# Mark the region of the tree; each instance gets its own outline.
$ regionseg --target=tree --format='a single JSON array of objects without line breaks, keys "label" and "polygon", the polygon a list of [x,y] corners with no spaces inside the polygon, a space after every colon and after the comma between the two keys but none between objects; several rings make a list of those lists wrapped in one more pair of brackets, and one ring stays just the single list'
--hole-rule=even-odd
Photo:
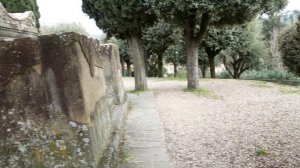
[{"label": "tree", "polygon": [[142,32],[144,28],[153,24],[156,19],[153,8],[142,1],[130,0],[126,1],[112,0],[83,0],[83,11],[88,14],[91,18],[95,19],[98,26],[100,28],[105,32],[106,32],[109,37],[114,36],[121,39],[127,39],[132,56],[134,65],[135,86],[135,90],[147,90],[147,86],[145,68],[145,63],[143,54],[144,52],[141,43]]},{"label": "tree", "polygon": [[[230,46],[231,38],[231,29],[229,28],[224,28],[226,27],[222,28],[211,28],[208,32],[206,38],[203,40],[202,45],[203,46],[205,51],[208,58],[209,59],[206,59],[210,69],[211,78],[216,78],[215,67],[215,57],[223,50],[224,50]],[[202,67],[203,67],[201,70],[204,68],[203,65],[204,58],[199,58],[200,61],[201,59]],[[198,55],[200,56],[198,57],[205,55],[202,53]]]},{"label": "tree", "polygon": [[166,64],[167,63],[169,63],[173,64],[174,73],[174,77],[177,77],[178,75],[178,66],[186,64],[186,57],[185,55],[183,43],[179,40],[176,44],[173,45],[168,48],[164,55]]},{"label": "tree", "polygon": [[252,22],[246,26],[233,28],[232,37],[231,47],[222,53],[223,63],[226,69],[229,73],[234,79],[239,79],[242,73],[247,70],[257,68],[261,64],[262,64],[264,59],[268,53],[267,47],[265,46],[265,42],[260,38],[258,37],[257,32],[255,27],[255,23]]},{"label": "tree", "polygon": [[300,75],[300,14],[298,18],[298,23],[288,28],[281,34],[280,41],[280,48],[283,61],[283,63],[287,66],[290,71],[296,73],[299,77]]},{"label": "tree", "polygon": [[264,39],[268,42],[268,45],[270,49],[270,57],[272,58],[269,62],[270,66],[269,68],[280,70],[283,70],[283,66],[280,53],[279,50],[279,40],[278,40],[280,33],[282,30],[284,26],[284,25],[281,21],[282,14],[273,14],[266,18],[263,18],[262,23],[263,21],[263,26],[262,30],[263,30]]},{"label": "tree", "polygon": [[167,23],[163,20],[159,20],[155,25],[146,29],[143,34],[143,42],[145,46],[146,50],[150,50],[153,53],[157,55],[158,75],[158,77],[163,77],[163,57],[164,53],[168,48],[170,45],[174,44],[176,40],[178,40],[179,35],[179,30],[171,24]]},{"label": "tree", "polygon": [[286,4],[287,0],[235,0],[227,1],[229,0],[190,0],[186,1],[168,0],[160,1],[162,0],[147,0],[159,9],[159,15],[170,18],[166,20],[172,21],[181,27],[184,31],[184,35],[186,47],[187,60],[188,82],[188,88],[199,88],[198,73],[198,48],[200,43],[205,36],[209,26],[214,25],[219,26],[231,24],[240,24],[251,20],[255,17],[260,13],[265,13],[277,11],[283,8]]},{"label": "tree", "polygon": [[4,7],[5,7],[8,12],[13,13],[22,13],[28,11],[32,11],[34,14],[36,18],[36,25],[38,29],[40,26],[39,21],[40,15],[38,6],[36,0],[4,0],[0,0],[0,1]]},{"label": "tree", "polygon": [[202,73],[202,77],[205,78],[206,78],[206,71],[209,65],[209,59],[208,59],[209,57],[206,51],[202,48],[200,50],[199,48],[198,59],[198,65]]}]

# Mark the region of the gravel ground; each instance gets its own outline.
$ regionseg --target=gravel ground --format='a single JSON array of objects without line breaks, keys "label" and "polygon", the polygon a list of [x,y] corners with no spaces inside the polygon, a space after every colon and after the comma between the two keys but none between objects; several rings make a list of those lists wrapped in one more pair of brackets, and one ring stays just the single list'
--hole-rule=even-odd
[{"label": "gravel ground", "polygon": [[[177,168],[253,168],[300,168],[300,87],[294,87],[256,81],[218,80],[200,80],[200,86],[215,93],[216,96],[212,97],[203,96],[192,93],[187,93],[182,91],[186,86],[186,81],[172,81],[153,79],[148,79],[149,88],[155,92],[156,103],[158,107],[165,131],[168,151]],[[133,80],[128,78],[124,79],[125,86],[129,89],[133,88]]]}]

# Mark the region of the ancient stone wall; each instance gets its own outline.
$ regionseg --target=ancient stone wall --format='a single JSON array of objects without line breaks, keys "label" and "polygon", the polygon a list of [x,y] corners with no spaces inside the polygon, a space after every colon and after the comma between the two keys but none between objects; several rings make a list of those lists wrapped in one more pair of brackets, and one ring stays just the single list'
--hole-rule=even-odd
[{"label": "ancient stone wall", "polygon": [[8,40],[0,40],[0,153],[0,167],[100,167],[104,164],[114,165],[111,163],[103,163],[108,160],[102,156],[115,155],[114,147],[111,143],[119,132],[126,112],[126,98],[121,77],[118,49],[116,45],[100,45],[99,42],[73,33],[58,35],[43,36],[35,38],[23,38]]},{"label": "ancient stone wall", "polygon": [[12,38],[24,37],[28,37],[37,36],[38,32],[37,28],[36,27],[36,20],[34,15],[33,12],[29,11],[24,13],[8,13],[2,5],[0,2],[0,39],[11,37]]}]

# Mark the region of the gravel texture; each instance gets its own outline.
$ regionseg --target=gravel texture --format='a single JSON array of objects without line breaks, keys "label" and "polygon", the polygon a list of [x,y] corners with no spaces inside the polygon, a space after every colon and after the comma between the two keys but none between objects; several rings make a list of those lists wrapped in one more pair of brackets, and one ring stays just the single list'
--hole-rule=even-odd
[{"label": "gravel texture", "polygon": [[[186,81],[172,81],[153,79],[149,79],[148,84],[150,89],[155,91],[155,98],[163,123],[166,136],[167,147],[172,160],[177,168],[261,168],[300,168],[300,87],[294,87],[263,82],[255,81],[221,80],[200,80],[200,87],[214,92],[216,96],[210,97],[188,93],[182,91],[186,86]],[[128,89],[133,88],[133,79],[126,78],[124,81]]]}]

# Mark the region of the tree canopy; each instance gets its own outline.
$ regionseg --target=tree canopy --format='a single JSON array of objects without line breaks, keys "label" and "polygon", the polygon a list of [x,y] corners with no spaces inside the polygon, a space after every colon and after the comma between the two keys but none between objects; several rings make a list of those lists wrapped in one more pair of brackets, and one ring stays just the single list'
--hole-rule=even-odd
[{"label": "tree canopy", "polygon": [[273,13],[283,8],[286,4],[287,0],[235,0],[227,1],[229,0],[190,0],[186,1],[168,0],[163,1],[159,0],[149,0],[148,2],[157,8],[160,15],[177,24],[183,28],[185,40],[187,56],[188,84],[188,88],[199,88],[198,75],[198,48],[199,44],[203,39],[210,25],[219,26],[237,24],[241,24],[251,20],[261,13]]},{"label": "tree canopy", "polygon": [[295,73],[299,76],[300,76],[300,14],[298,17],[298,23],[285,30],[282,34],[280,40],[280,46],[283,62],[288,68],[291,71]]},{"label": "tree canopy", "polygon": [[0,0],[0,1],[6,9],[8,12],[13,13],[22,13],[28,11],[33,11],[34,14],[36,18],[37,24],[38,29],[40,26],[39,21],[40,15],[38,6],[36,0]]},{"label": "tree canopy", "polygon": [[262,39],[260,32],[257,31],[262,30],[257,28],[257,24],[255,21],[241,27],[235,27],[232,31],[232,39],[230,47],[226,51],[222,53],[223,61],[224,66],[231,76],[235,79],[239,79],[242,73],[243,73],[247,70],[254,69],[263,63],[265,59],[268,54],[268,51],[264,41]]},{"label": "tree canopy", "polygon": [[144,53],[143,46],[141,46],[141,38],[143,29],[147,27],[152,25],[156,19],[156,16],[153,8],[143,1],[129,0],[130,1],[108,0],[84,0],[82,8],[84,12],[88,14],[91,18],[95,19],[98,26],[100,28],[107,33],[108,37],[114,36],[123,39],[127,39],[131,52],[133,60],[134,66],[135,90],[147,90],[146,74],[145,69]]},{"label": "tree canopy", "polygon": [[84,12],[88,14],[90,17],[95,19],[98,27],[108,34],[108,36],[114,36],[118,38],[124,39],[132,34],[136,34],[141,35],[143,28],[153,24],[156,19],[153,9],[141,1],[131,0],[127,1],[111,0],[84,0],[82,8]]},{"label": "tree canopy", "polygon": [[158,77],[163,77],[163,57],[164,53],[168,48],[171,45],[180,40],[180,30],[173,25],[172,25],[168,23],[163,20],[159,20],[157,23],[152,26],[146,29],[143,34],[143,44],[145,45],[145,49],[148,50],[157,55],[158,75]]}]

